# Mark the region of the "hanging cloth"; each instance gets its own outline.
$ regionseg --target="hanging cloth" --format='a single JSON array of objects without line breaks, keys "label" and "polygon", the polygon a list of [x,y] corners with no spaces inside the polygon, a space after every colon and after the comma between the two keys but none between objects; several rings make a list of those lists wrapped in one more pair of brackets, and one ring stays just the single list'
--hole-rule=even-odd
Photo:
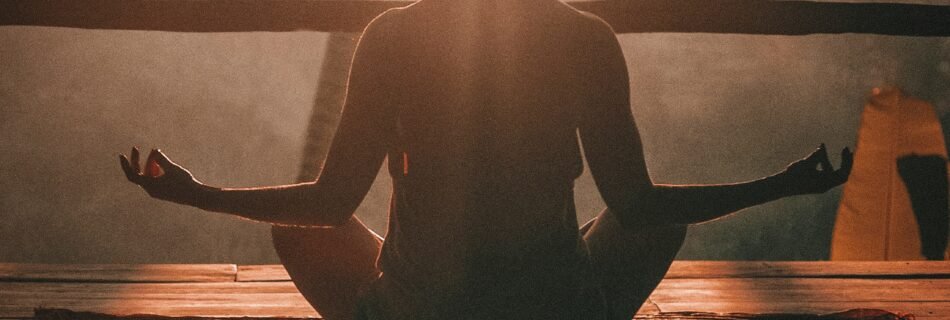
[{"label": "hanging cloth", "polygon": [[[947,257],[947,152],[939,120],[930,104],[906,95],[897,88],[876,88],[864,107],[854,159],[854,165],[838,208],[831,249],[831,260],[920,260],[925,258],[921,250],[926,249],[931,259]],[[908,191],[908,187],[916,194],[912,197]]]}]

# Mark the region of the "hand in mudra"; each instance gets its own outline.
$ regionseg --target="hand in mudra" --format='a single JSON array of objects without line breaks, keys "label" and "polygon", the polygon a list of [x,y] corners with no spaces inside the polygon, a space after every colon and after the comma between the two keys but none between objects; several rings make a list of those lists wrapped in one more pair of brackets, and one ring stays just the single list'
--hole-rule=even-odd
[{"label": "hand in mudra", "polygon": [[160,151],[156,149],[151,150],[143,170],[140,165],[139,149],[133,148],[129,158],[120,154],[120,164],[128,180],[140,186],[151,196],[155,198],[182,204],[188,204],[193,203],[200,184],[189,171],[171,161]]},{"label": "hand in mudra", "polygon": [[849,175],[853,164],[853,154],[848,147],[841,150],[841,161],[840,168],[835,170],[829,160],[825,145],[821,144],[819,148],[805,158],[792,163],[782,172],[778,175],[785,180],[793,195],[808,194],[816,194],[825,192],[847,181]]}]

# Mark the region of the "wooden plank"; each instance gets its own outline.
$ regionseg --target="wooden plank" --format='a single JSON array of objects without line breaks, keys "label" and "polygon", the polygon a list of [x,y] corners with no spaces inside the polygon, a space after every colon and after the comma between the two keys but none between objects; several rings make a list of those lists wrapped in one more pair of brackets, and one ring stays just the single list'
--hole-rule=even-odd
[{"label": "wooden plank", "polygon": [[670,32],[722,33],[786,35],[860,33],[923,36],[950,36],[950,6],[927,6],[887,3],[847,3],[804,1],[720,0],[715,1],[701,0],[681,0],[677,1],[651,0],[627,1],[601,1],[577,3],[579,9],[592,12],[607,21],[617,33]]},{"label": "wooden plank", "polygon": [[950,290],[950,279],[869,279],[833,278],[713,278],[709,279],[663,279],[656,289],[673,290],[700,289],[733,290],[731,291],[786,289],[803,289],[842,288],[866,290],[885,289],[895,289],[899,287],[916,288],[923,290]]},{"label": "wooden plank", "polygon": [[[790,281],[783,279],[669,279],[662,281],[656,290],[658,294],[694,293],[699,294],[706,292],[724,297],[744,295],[754,297],[770,292],[794,295],[808,295],[807,299],[826,299],[821,295],[842,294],[851,294],[851,301],[872,300],[935,301],[950,301],[950,280],[903,280],[813,279]],[[126,283],[34,283],[24,282],[6,283],[0,282],[0,299],[4,298],[28,296],[49,297],[126,297],[133,298],[129,293],[134,293],[136,297],[187,295],[270,294],[296,294],[297,290],[291,282],[261,282],[170,284]],[[806,301],[805,296],[795,298]]]},{"label": "wooden plank", "polygon": [[914,302],[940,302],[950,304],[950,292],[936,292],[909,288],[899,290],[891,291],[885,289],[869,292],[851,289],[847,290],[824,289],[820,290],[759,290],[737,291],[707,290],[657,290],[650,297],[658,302],[681,301],[685,299],[692,301],[708,301],[731,302],[756,301],[771,301],[780,302],[801,301],[855,303],[864,302],[893,301]]},{"label": "wooden plank", "polygon": [[[749,300],[802,301],[941,301],[950,302],[950,280],[915,280],[815,279],[667,279],[660,284],[654,294],[655,299]],[[41,299],[104,299],[157,300],[176,299],[184,301],[202,300],[217,301],[223,297],[227,300],[236,299],[231,296],[294,295],[299,293],[291,282],[180,283],[39,283],[17,282],[13,283],[0,283],[0,300],[36,298]]]},{"label": "wooden plank", "polygon": [[0,282],[0,318],[30,317],[35,307],[62,308],[77,311],[98,312],[119,315],[142,314],[154,314],[168,316],[235,317],[251,316],[256,317],[280,316],[285,317],[317,317],[318,315],[290,282],[204,282],[182,283],[93,283],[89,282],[69,283],[37,282]]},{"label": "wooden plank", "polygon": [[808,301],[828,302],[852,302],[885,301],[941,302],[950,303],[950,291],[946,290],[915,288],[903,288],[897,289],[879,288],[875,290],[842,288],[816,288],[812,289],[763,289],[741,290],[699,289],[656,290],[650,297],[658,301],[680,301],[686,299],[693,301]]},{"label": "wooden plank", "polygon": [[[253,303],[246,301],[237,301],[229,303],[147,303],[122,300],[104,300],[91,304],[87,301],[46,301],[43,306],[49,308],[64,308],[79,311],[99,312],[117,315],[146,314],[155,314],[169,316],[236,317],[248,316],[253,317],[319,317],[316,312],[303,305],[304,301],[294,301],[295,305],[268,301]],[[950,304],[943,302],[852,302],[848,303],[834,302],[760,302],[686,301],[670,302],[656,302],[662,312],[685,312],[744,313],[756,314],[769,313],[791,313],[814,314],[838,312],[858,308],[880,309],[898,313],[911,313],[919,318],[934,317],[946,317],[950,312]],[[29,317],[34,309],[29,307],[0,305],[0,313],[6,317]]]},{"label": "wooden plank", "polygon": [[925,319],[940,319],[942,318],[925,316],[921,317],[914,317],[913,315],[894,313],[878,309],[850,309],[838,312],[822,314],[782,313],[755,314],[743,313],[718,313],[687,311],[683,312],[667,312],[652,314],[638,314],[634,316],[633,320],[794,320],[812,320],[875,319],[914,319],[918,318]]},{"label": "wooden plank", "polygon": [[[311,309],[304,309],[288,307],[261,305],[182,305],[159,307],[161,306],[128,306],[121,301],[111,301],[112,305],[101,307],[90,307],[84,304],[66,305],[49,304],[45,307],[63,308],[78,311],[86,311],[118,315],[155,314],[173,317],[198,317],[221,318],[265,317],[310,318],[319,319],[320,315]],[[14,307],[0,305],[0,313],[6,318],[32,318],[34,308]]]},{"label": "wooden plank", "polygon": [[[186,32],[228,32],[308,30],[332,32],[359,32],[378,14],[390,8],[408,5],[412,1],[390,1],[370,0],[352,1],[330,0],[286,0],[276,1],[242,0],[218,1],[208,0],[0,0],[0,25],[50,26],[95,29],[143,30]],[[798,1],[726,0],[690,0],[672,1],[660,0],[614,1],[595,0],[568,2],[576,8],[599,15],[619,33],[662,32],[688,32],[798,35],[821,33],[862,33],[919,36],[950,36],[950,6],[880,3],[842,3]]]},{"label": "wooden plank", "polygon": [[239,265],[237,269],[236,281],[242,282],[247,281],[290,281],[289,275],[282,265]]},{"label": "wooden plank", "polygon": [[[83,320],[139,320],[200,320],[209,318],[183,317],[172,317],[153,315],[144,315],[118,316],[100,313],[86,312],[77,312],[64,309],[36,309],[34,320],[60,320],[64,319]],[[241,317],[241,320],[287,320],[308,319],[299,317]]]},{"label": "wooden plank", "polygon": [[[871,308],[914,314],[918,319],[947,318],[950,313],[950,279],[944,276],[947,262],[879,263],[851,262],[840,263],[814,262],[741,262],[676,262],[669,277],[663,280],[640,313],[656,315],[657,319],[673,319],[669,313],[690,311],[728,313],[791,313],[814,314],[828,313],[857,308]],[[23,281],[0,282],[0,318],[29,318],[36,307],[59,308],[121,315],[136,314],[153,314],[169,316],[236,317],[315,317],[319,316],[300,295],[292,283],[286,280],[286,272],[278,265],[235,267],[232,280],[215,282],[136,282],[108,281],[35,282]],[[901,271],[917,275],[913,277],[902,276]]]},{"label": "wooden plank", "polygon": [[91,29],[142,30],[185,32],[236,32],[259,31],[287,31],[304,30],[342,32],[359,32],[377,15],[390,8],[408,5],[413,1],[349,1],[331,0],[311,1],[305,0],[291,1],[231,0],[227,1],[201,0],[170,1],[166,0],[85,0],[81,1],[67,0],[0,0],[0,25],[21,25],[67,27]]},{"label": "wooden plank", "polygon": [[29,315],[36,307],[55,308],[62,308],[79,311],[89,311],[120,315],[141,314],[155,314],[169,316],[237,317],[255,316],[314,317],[318,315],[299,293],[251,293],[247,292],[217,293],[143,293],[143,291],[122,291],[112,292],[100,291],[92,293],[79,291],[74,291],[69,293],[32,295],[28,294],[8,295],[0,298],[0,317],[20,317]]},{"label": "wooden plank", "polygon": [[26,264],[0,263],[0,281],[46,281],[109,282],[211,282],[234,281],[237,273],[237,265],[229,264],[138,264],[134,265],[110,264]]},{"label": "wooden plank", "polygon": [[[67,301],[47,302],[43,307],[52,308],[64,308],[76,311],[85,311],[105,313],[116,315],[147,314],[155,314],[168,316],[237,317],[249,316],[254,317],[320,317],[317,313],[308,307],[270,302],[249,303],[245,301],[238,301],[230,303],[202,303],[152,304],[119,300],[103,300],[100,305],[90,304],[86,301]],[[911,313],[918,317],[946,317],[950,312],[950,307],[947,303],[925,302],[870,302],[848,303],[808,302],[726,302],[690,301],[688,302],[658,302],[659,308],[665,312],[685,312],[744,313],[758,314],[767,313],[794,313],[813,314],[837,312],[858,308],[880,309],[898,313]],[[33,313],[33,308],[0,306],[0,314],[16,317],[28,317]]]},{"label": "wooden plank", "polygon": [[[907,261],[903,262],[873,261],[834,262],[822,261],[772,262],[766,261],[674,261],[665,278],[670,279],[744,278],[768,278],[772,277],[805,278],[950,278],[950,263],[943,261]],[[237,272],[237,281],[290,281],[289,276],[281,265],[240,265]]]},{"label": "wooden plank", "polygon": [[293,283],[289,282],[205,282],[183,283],[108,283],[74,282],[65,283],[49,282],[0,282],[0,297],[16,294],[31,293],[38,296],[49,295],[74,295],[81,296],[99,293],[109,295],[114,295],[131,297],[130,293],[139,294],[155,293],[186,294],[200,293],[223,294],[251,294],[256,293],[263,294],[298,293]]},{"label": "wooden plank", "polygon": [[665,277],[675,279],[706,278],[751,278],[780,277],[803,278],[950,278],[950,264],[946,261],[904,261],[900,262],[888,261],[805,261],[783,262],[755,261],[675,261]]},{"label": "wooden plank", "polygon": [[751,313],[755,314],[770,313],[788,313],[821,314],[837,312],[858,308],[871,309],[878,309],[901,314],[912,314],[918,319],[947,319],[950,314],[950,303],[942,302],[858,302],[852,303],[830,302],[776,302],[766,301],[752,302],[748,301],[736,302],[698,301],[681,301],[677,302],[656,302],[662,312],[675,312],[698,311],[718,313]]},{"label": "wooden plank", "polygon": [[[857,308],[876,308],[925,314],[950,315],[950,279],[810,279],[788,278],[722,278],[718,279],[665,279],[651,297],[656,311],[746,312],[751,313],[825,313]],[[136,283],[86,283],[12,282],[0,283],[0,317],[22,317],[36,307],[59,308],[115,314],[144,313],[177,316],[265,316],[269,315],[290,316],[314,315],[313,311],[291,283],[283,282]]]},{"label": "wooden plank", "polygon": [[878,280],[856,279],[666,279],[659,284],[654,293],[658,299],[664,296],[674,297],[690,297],[695,294],[697,299],[750,300],[772,299],[777,300],[820,301],[950,301],[950,281],[945,279],[937,280]]},{"label": "wooden plank", "polygon": [[[63,309],[40,309],[36,311],[36,319],[57,320],[61,319],[94,320],[105,320],[109,319],[118,320],[127,319],[150,320],[169,320],[168,317],[150,315],[129,317],[122,317],[99,313],[81,312],[75,312]],[[731,314],[720,314],[689,312],[680,312],[678,313],[650,314],[639,314],[634,318],[645,320],[649,319],[686,320],[690,320],[701,319],[705,320],[720,319],[724,320],[755,319],[763,319],[758,315],[729,313]],[[774,315],[769,319],[776,319],[775,316],[783,316],[779,319],[795,319],[806,320],[811,319],[818,320],[822,316],[838,316],[842,314],[819,315],[797,314],[788,314]],[[301,319],[299,318],[270,318],[246,317],[242,320],[280,320]],[[866,309],[859,312],[874,312],[876,311]],[[172,318],[179,319],[198,320],[193,318]]]}]

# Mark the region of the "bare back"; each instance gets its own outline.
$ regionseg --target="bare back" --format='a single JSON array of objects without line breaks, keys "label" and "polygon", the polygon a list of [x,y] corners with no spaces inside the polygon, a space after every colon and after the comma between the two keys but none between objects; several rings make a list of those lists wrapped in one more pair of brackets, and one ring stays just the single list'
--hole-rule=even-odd
[{"label": "bare back", "polygon": [[573,181],[583,169],[577,135],[579,118],[591,100],[589,87],[600,81],[590,64],[592,46],[590,32],[597,22],[556,1],[539,1],[531,8],[466,7],[424,1],[406,9],[389,13],[380,22],[388,49],[385,74],[389,76],[385,85],[394,123],[388,155],[394,190],[389,229],[381,260],[383,272],[411,273],[428,278],[453,277],[444,280],[456,283],[485,272],[497,275],[496,265],[509,265],[516,260],[542,264],[576,254],[579,238],[573,201]]}]

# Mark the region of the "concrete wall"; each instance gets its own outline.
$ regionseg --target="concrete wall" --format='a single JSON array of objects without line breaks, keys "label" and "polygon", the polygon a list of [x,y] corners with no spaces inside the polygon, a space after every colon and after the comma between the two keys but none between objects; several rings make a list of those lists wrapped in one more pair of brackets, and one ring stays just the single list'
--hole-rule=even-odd
[{"label": "concrete wall", "polygon": [[[319,73],[325,34],[313,33],[186,34],[152,32],[90,31],[50,28],[0,27],[0,261],[106,263],[185,262],[276,263],[266,225],[155,201],[126,181],[115,158],[131,146],[159,147],[205,182],[226,187],[292,183],[296,173]],[[664,183],[719,183],[741,181],[771,174],[825,142],[833,150],[853,145],[864,97],[873,86],[888,83],[901,85],[914,94],[937,101],[939,114],[950,112],[950,39],[850,35],[791,37],[651,34],[621,36],[631,75],[632,101],[654,181]],[[694,259],[826,259],[840,189],[822,195],[796,197],[753,208],[725,219],[694,227],[679,257]],[[387,179],[380,178],[358,214],[374,228],[384,229],[388,192]],[[585,221],[604,207],[588,175],[577,184],[578,211]]]}]

